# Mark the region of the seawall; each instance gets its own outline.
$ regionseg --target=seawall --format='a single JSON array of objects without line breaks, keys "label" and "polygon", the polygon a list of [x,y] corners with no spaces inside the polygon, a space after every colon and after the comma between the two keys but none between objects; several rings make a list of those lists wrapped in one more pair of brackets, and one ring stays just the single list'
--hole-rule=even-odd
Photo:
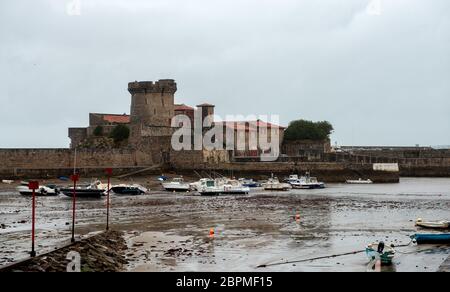
[{"label": "seawall", "polygon": [[184,164],[173,164],[172,168],[180,173],[191,174],[194,170],[198,172],[217,172],[227,176],[242,177],[250,177],[262,179],[268,177],[272,174],[281,178],[293,174],[303,174],[307,172],[316,177],[320,180],[331,183],[336,182],[344,182],[348,179],[370,178],[377,183],[399,183],[400,176],[398,171],[390,171],[374,170],[373,164],[367,164],[363,165],[359,164],[335,163],[300,163],[300,164],[288,162],[248,162],[236,163],[229,163],[207,164],[205,163],[199,164],[194,167]]},{"label": "seawall", "polygon": [[122,150],[78,150],[75,154],[75,151],[70,149],[0,149],[0,179],[35,178],[44,178],[55,177],[72,174],[75,167],[80,174],[86,176],[99,176],[104,175],[104,168],[114,168],[114,174],[121,174],[128,173],[154,165],[151,156],[140,151],[128,149]]},{"label": "seawall", "polygon": [[[417,176],[450,176],[450,168],[445,165],[439,165],[427,166],[424,160],[419,163],[410,164],[409,168],[400,166],[400,172],[391,172],[374,170],[373,163],[366,159],[359,161],[348,161],[344,159],[325,162],[304,162],[296,161],[274,162],[258,162],[254,161],[240,162],[226,162],[228,159],[223,151],[216,155],[206,155],[201,151],[186,151],[176,152],[172,151],[169,158],[171,169],[176,172],[192,174],[194,170],[201,171],[216,171],[228,175],[238,176],[267,177],[272,173],[280,177],[294,173],[302,174],[308,171],[313,175],[326,182],[344,182],[348,179],[369,178],[376,182],[398,182],[400,175]],[[102,176],[105,168],[113,168],[115,175],[126,174],[160,164],[161,160],[155,158],[162,153],[147,153],[135,149],[93,150],[87,149],[75,151],[71,149],[0,149],[0,179],[35,178],[47,178],[70,175],[75,167],[80,174],[85,177]],[[157,174],[157,169],[152,172],[146,172],[141,174]]]}]

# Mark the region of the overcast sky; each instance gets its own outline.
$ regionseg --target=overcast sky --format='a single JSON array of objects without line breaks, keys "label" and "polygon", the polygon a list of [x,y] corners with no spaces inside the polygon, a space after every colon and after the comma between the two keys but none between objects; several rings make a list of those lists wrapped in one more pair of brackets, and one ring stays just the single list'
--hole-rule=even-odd
[{"label": "overcast sky", "polygon": [[[437,145],[450,144],[450,0],[202,0],[196,1],[174,0],[0,0],[0,147],[68,147],[67,127],[88,126],[88,112],[129,113],[130,101],[126,83],[137,80],[175,79],[178,84],[177,102],[192,105],[204,102],[216,104],[216,114],[279,114],[283,125],[294,119],[328,120],[336,127],[332,140],[342,145]],[[73,2],[80,2],[80,7],[66,5]]]}]

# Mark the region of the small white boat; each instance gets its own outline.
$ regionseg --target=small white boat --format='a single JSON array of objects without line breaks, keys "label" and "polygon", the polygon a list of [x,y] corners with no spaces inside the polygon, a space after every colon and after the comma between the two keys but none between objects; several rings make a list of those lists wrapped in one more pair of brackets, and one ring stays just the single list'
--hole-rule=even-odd
[{"label": "small white boat", "polygon": [[369,179],[364,180],[360,178],[357,180],[346,180],[346,183],[349,184],[373,184],[373,181]]},{"label": "small white boat", "polygon": [[163,182],[162,184],[163,188],[167,191],[176,192],[189,192],[191,189],[190,184],[183,181],[185,180],[181,177],[180,177],[172,179],[173,180],[169,182]]},{"label": "small white boat", "polygon": [[450,223],[450,222],[446,221],[424,221],[420,218],[418,218],[415,223],[416,226],[424,228],[437,229],[449,229]]},{"label": "small white boat", "polygon": [[6,184],[10,184],[14,183],[14,180],[2,180],[2,183]]},{"label": "small white boat", "polygon": [[148,189],[140,185],[135,184],[131,185],[122,184],[118,185],[112,186],[110,190],[114,192],[115,194],[124,195],[138,195],[143,194],[148,192]]},{"label": "small white boat", "polygon": [[271,177],[273,178],[269,178],[267,182],[263,183],[262,186],[265,189],[263,190],[278,191],[286,191],[292,188],[290,184],[286,183],[282,183],[275,177]]},{"label": "small white boat", "polygon": [[217,179],[215,180],[209,179],[204,181],[200,187],[198,191],[203,196],[223,195],[236,194],[247,194],[250,192],[250,188],[244,186],[236,180],[231,180]]},{"label": "small white boat", "polygon": [[[60,193],[55,188],[51,188],[46,186],[40,186],[39,188],[35,190],[35,195],[38,196],[56,196]],[[23,185],[23,184],[19,186],[15,189],[22,195],[27,196],[31,196],[33,193],[33,191],[29,189],[28,185]]]}]

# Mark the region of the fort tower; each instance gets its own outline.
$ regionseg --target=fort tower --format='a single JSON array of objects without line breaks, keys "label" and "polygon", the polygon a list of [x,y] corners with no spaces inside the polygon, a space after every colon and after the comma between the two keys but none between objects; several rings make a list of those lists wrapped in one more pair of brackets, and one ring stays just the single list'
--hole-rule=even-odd
[{"label": "fort tower", "polygon": [[144,132],[152,131],[152,135],[157,136],[170,134],[171,125],[171,121],[174,116],[175,112],[174,95],[177,90],[177,86],[174,80],[170,79],[162,79],[155,82],[150,81],[136,82],[138,81],[128,83],[128,90],[131,95],[130,125],[131,131],[131,135],[129,141],[132,144],[137,145],[141,143]]}]

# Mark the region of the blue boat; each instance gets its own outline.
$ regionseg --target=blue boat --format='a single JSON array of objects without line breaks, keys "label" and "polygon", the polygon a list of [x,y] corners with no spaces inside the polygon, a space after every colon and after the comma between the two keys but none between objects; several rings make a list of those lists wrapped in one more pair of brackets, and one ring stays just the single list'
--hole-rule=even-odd
[{"label": "blue boat", "polygon": [[415,234],[410,237],[418,243],[416,244],[450,244],[450,233],[442,233],[438,234]]}]

